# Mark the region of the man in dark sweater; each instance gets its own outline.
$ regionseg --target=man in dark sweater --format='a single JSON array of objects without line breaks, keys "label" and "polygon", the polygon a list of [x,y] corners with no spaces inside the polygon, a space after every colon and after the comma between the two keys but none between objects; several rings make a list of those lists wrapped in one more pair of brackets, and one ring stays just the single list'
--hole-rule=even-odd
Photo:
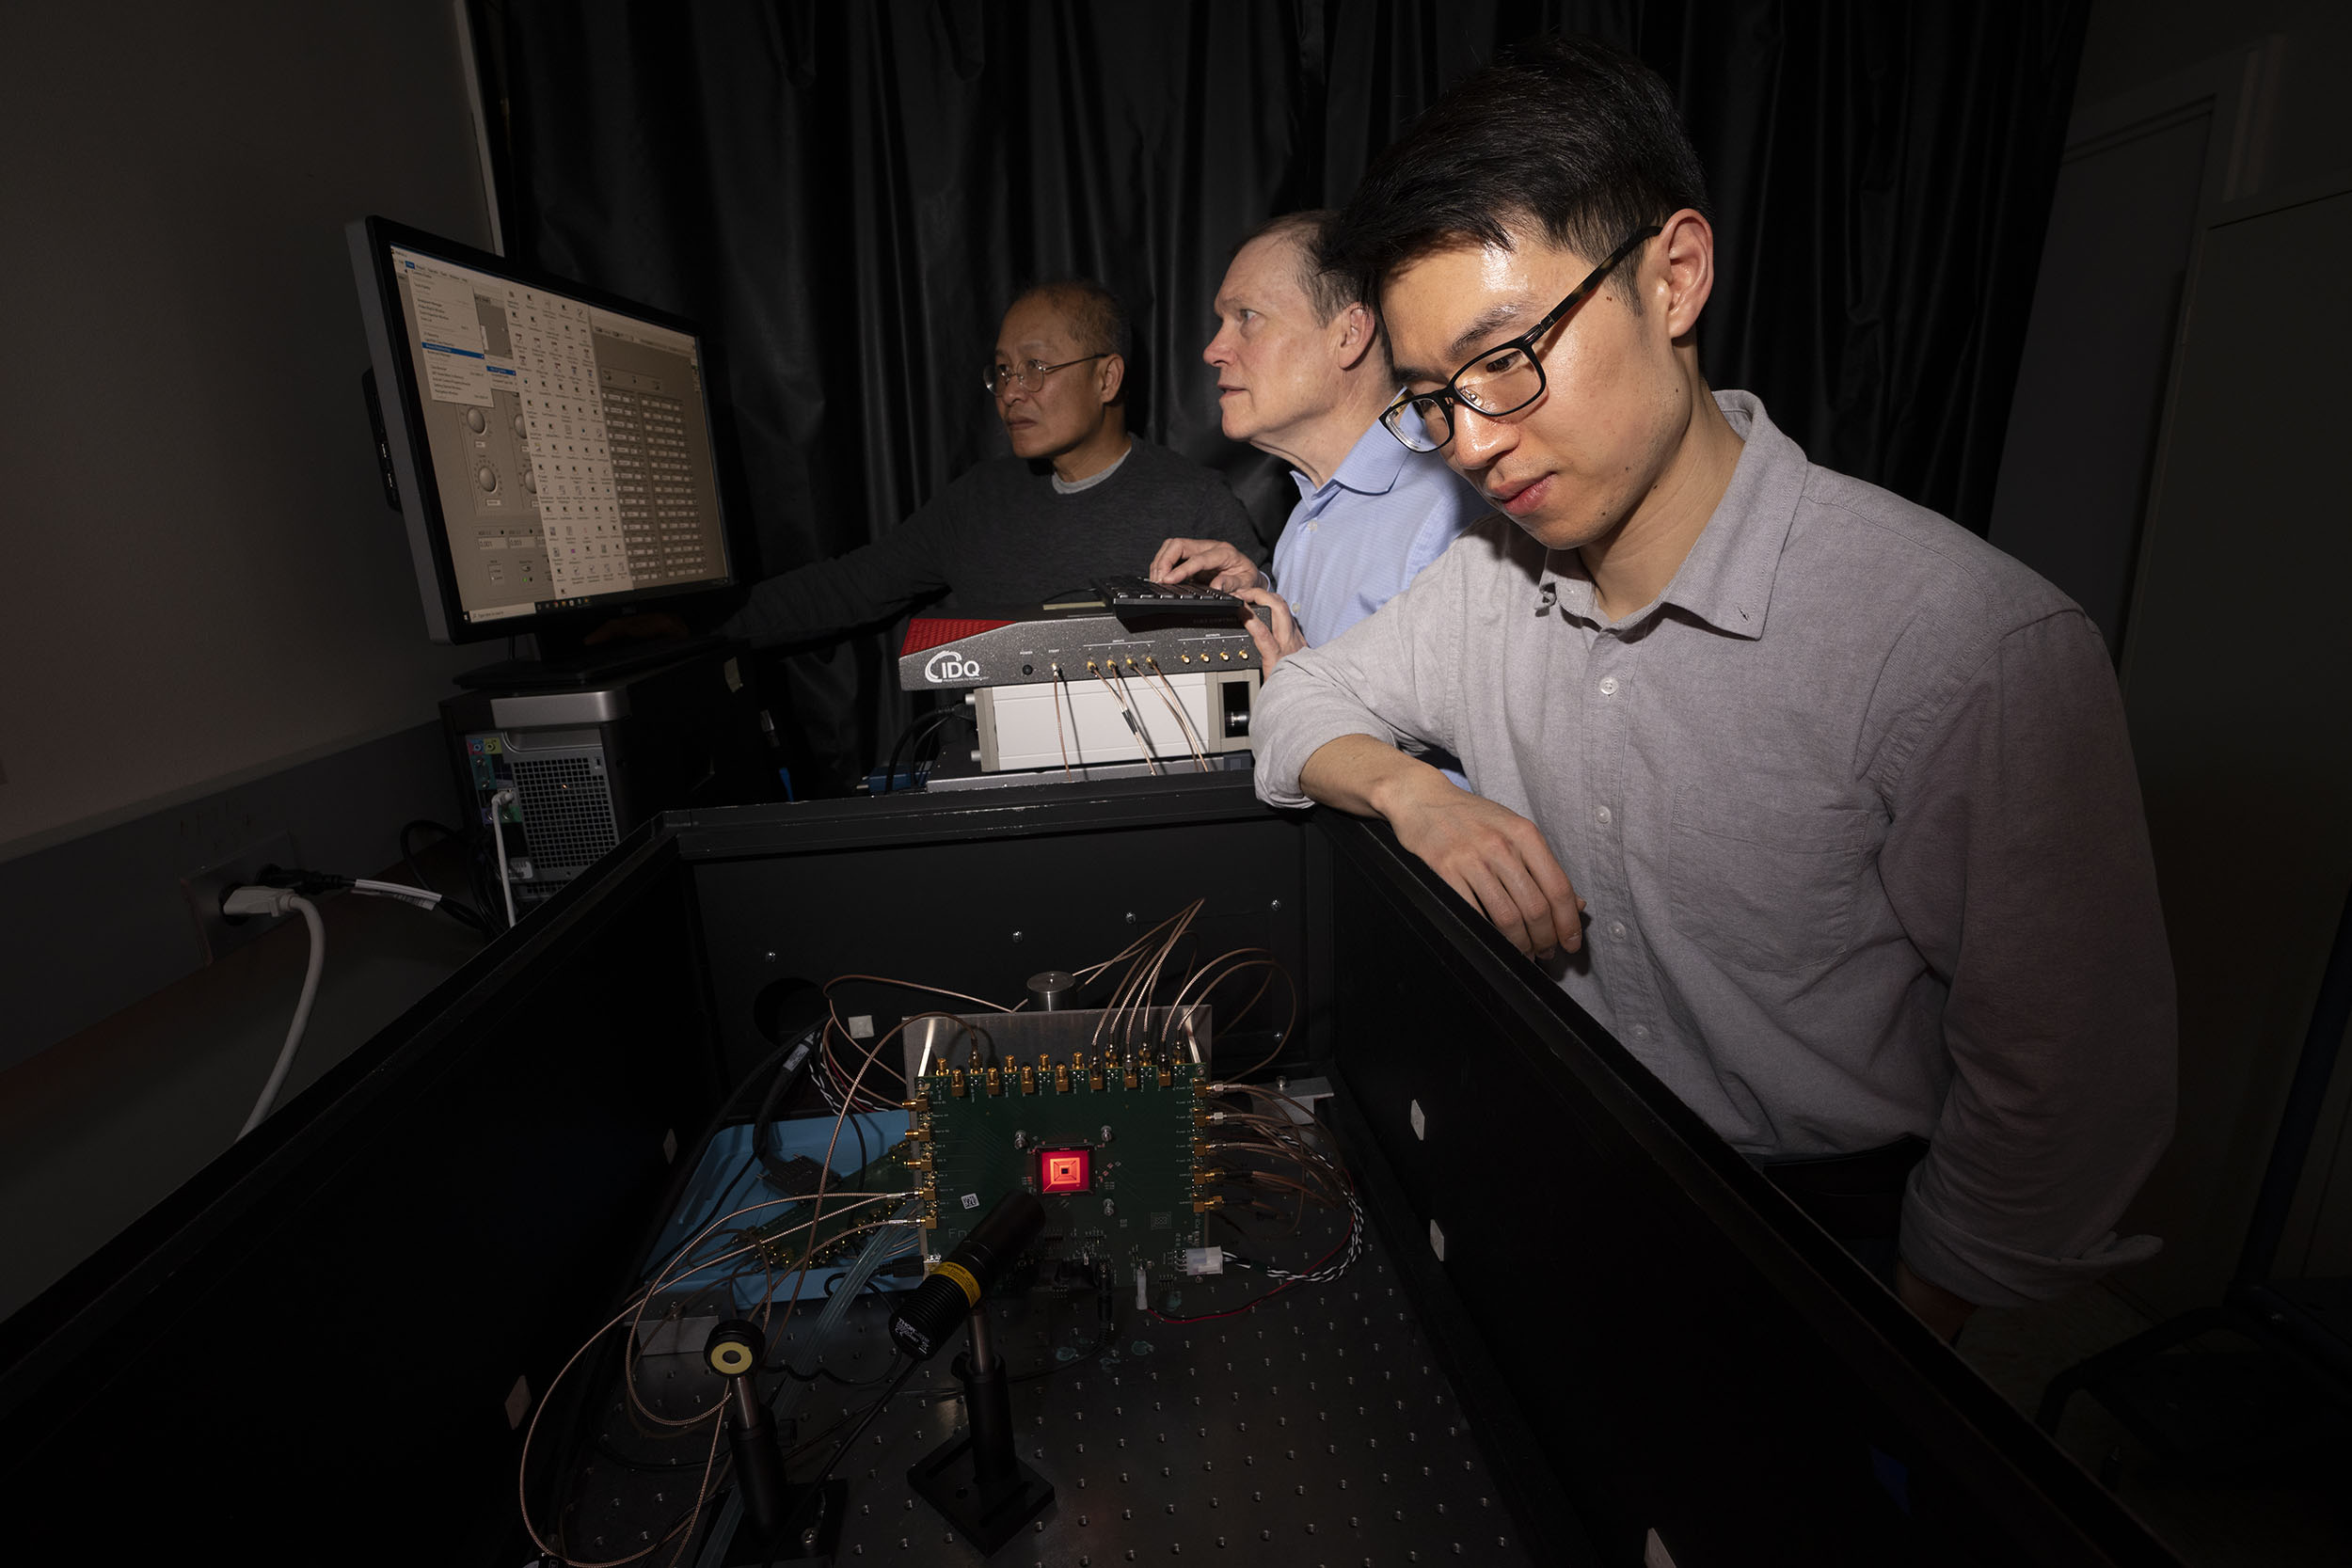
[{"label": "man in dark sweater", "polygon": [[1174,535],[1226,540],[1258,561],[1263,553],[1241,507],[1219,477],[1166,449],[1128,436],[1122,390],[1128,327],[1118,300],[1098,282],[1075,280],[1038,286],[1015,300],[1004,318],[987,382],[1013,451],[967,470],[897,529],[873,544],[763,580],[720,630],[757,645],[809,639],[873,624],[945,591],[947,607],[1019,608],[1101,576],[1143,574],[1162,542]]}]

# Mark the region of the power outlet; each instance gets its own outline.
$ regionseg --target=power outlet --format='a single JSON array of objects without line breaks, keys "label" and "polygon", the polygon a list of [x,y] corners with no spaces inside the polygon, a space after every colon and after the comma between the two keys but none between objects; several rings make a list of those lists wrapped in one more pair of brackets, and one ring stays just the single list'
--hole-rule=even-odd
[{"label": "power outlet", "polygon": [[221,899],[230,889],[253,881],[265,865],[294,866],[301,863],[292,834],[280,831],[205,867],[183,877],[180,881],[194,918],[204,963],[210,965],[278,924],[282,917],[250,916],[232,921],[221,913]]}]

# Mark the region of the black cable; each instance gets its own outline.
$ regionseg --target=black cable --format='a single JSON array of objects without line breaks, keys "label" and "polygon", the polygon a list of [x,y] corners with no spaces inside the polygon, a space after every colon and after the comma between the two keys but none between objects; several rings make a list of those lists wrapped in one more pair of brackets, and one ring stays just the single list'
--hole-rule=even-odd
[{"label": "black cable", "polygon": [[866,1429],[921,1363],[909,1360],[900,1370],[881,1397],[865,1411],[850,1433],[842,1438],[824,1465],[807,1484],[811,1486],[821,1485],[849,1449]]},{"label": "black cable", "polygon": [[[631,1255],[633,1271],[641,1266],[636,1260],[649,1257],[693,1173],[699,1169],[719,1132],[723,1128],[747,1088],[762,1081],[786,1059],[802,1037],[798,1034],[787,1037],[731,1089],[692,1144],[691,1158],[679,1165],[673,1188],[649,1226],[648,1233]],[[751,1156],[719,1190],[711,1207],[685,1229],[688,1236],[697,1233],[719,1215],[720,1208],[752,1165]],[[635,1272],[627,1295],[637,1290]]]},{"label": "black cable", "polygon": [[926,716],[918,723],[909,725],[914,738],[909,753],[911,761],[919,754],[920,746],[935,739],[939,731],[949,721],[974,722],[973,716],[962,705],[956,705]]},{"label": "black cable", "polygon": [[[608,1462],[634,1471],[660,1473],[703,1468],[711,1463],[707,1452],[691,1459],[675,1461],[660,1461],[632,1457],[623,1453],[599,1435],[592,1444],[598,1454]],[[686,1435],[700,1436],[700,1432],[690,1429]]]},{"label": "black cable", "polygon": [[[420,831],[431,831],[464,845],[467,837],[452,827],[431,819],[413,819],[400,828],[397,839],[404,865],[414,886],[436,893],[440,892],[423,871],[412,844],[412,836]],[[496,928],[481,910],[444,894],[437,908],[488,940],[496,936]],[[477,901],[481,891],[476,887]]]},{"label": "black cable", "polygon": [[[807,1072],[808,1063],[804,1057],[799,1064],[778,1072],[753,1125],[752,1150],[723,1184],[718,1188],[709,1207],[685,1229],[688,1236],[695,1235],[718,1217],[725,1201],[755,1164],[767,1159],[761,1130],[767,1115],[776,1101]],[[807,1029],[787,1038],[732,1092],[702,1139],[702,1148],[707,1150],[744,1090],[787,1056],[795,1047],[806,1043]],[[697,1165],[703,1156],[697,1152]]]},{"label": "black cable", "polygon": [[775,1363],[767,1369],[801,1383],[813,1385],[820,1380],[832,1382],[845,1388],[865,1389],[875,1387],[885,1382],[890,1375],[889,1370],[870,1379],[849,1379],[822,1366],[808,1373],[803,1373],[785,1363]]},{"label": "black cable", "polygon": [[[752,1122],[752,1153],[744,1169],[755,1159],[779,1189],[788,1173],[785,1160],[769,1148],[768,1129],[773,1124],[774,1113],[789,1090],[809,1069],[809,1061],[804,1059],[798,1067],[777,1078],[760,1102]],[[804,1026],[790,1037],[780,1050],[805,1045],[811,1054],[825,1048],[823,1034],[830,1024],[830,1014],[824,1019]],[[742,1180],[740,1171],[735,1180]]]},{"label": "black cable", "polygon": [[866,1171],[872,1162],[867,1144],[866,1131],[863,1125],[863,1115],[852,1106],[848,1109],[848,1119],[858,1143],[859,1162],[856,1175],[851,1178],[852,1183],[863,1181]]},{"label": "black cable", "polygon": [[[495,862],[495,847],[489,834],[477,833],[472,840],[468,870],[469,885],[474,894],[475,909],[485,911],[502,907]],[[494,930],[499,927],[491,921]]]},{"label": "black cable", "polygon": [[909,755],[910,771],[918,765],[920,740],[929,738],[950,720],[972,721],[972,716],[959,705],[918,716],[902,730],[890,752],[884,772],[883,794],[894,792],[896,786],[899,758],[907,752],[910,741],[916,741],[916,751]]},{"label": "black cable", "polygon": [[[919,760],[921,749],[925,743],[929,744],[931,760],[935,764],[945,746],[944,735],[945,723],[941,722],[933,725],[928,730],[924,737],[916,743],[915,760]],[[977,723],[972,714],[960,707],[948,710],[947,717],[973,723],[977,733]]]},{"label": "black cable", "polygon": [[[843,1416],[812,1435],[799,1442],[785,1454],[787,1465],[817,1446],[850,1421],[866,1416],[882,1402],[878,1402],[876,1406],[862,1407],[857,1411]],[[925,1398],[941,1401],[960,1399],[963,1391],[960,1386],[934,1386],[917,1390]]]},{"label": "black cable", "polygon": [[910,736],[926,722],[936,718],[936,715],[921,715],[911,721],[894,741],[883,768],[883,794],[893,793],[897,788],[898,761]]}]

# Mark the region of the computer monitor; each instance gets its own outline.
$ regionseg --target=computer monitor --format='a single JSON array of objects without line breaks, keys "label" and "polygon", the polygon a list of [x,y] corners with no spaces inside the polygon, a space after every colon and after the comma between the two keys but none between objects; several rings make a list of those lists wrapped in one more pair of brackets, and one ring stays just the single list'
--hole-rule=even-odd
[{"label": "computer monitor", "polygon": [[373,216],[347,227],[368,338],[387,481],[405,517],[430,636],[453,644],[560,628],[584,629],[625,606],[727,586],[737,580],[716,462],[707,343],[691,323]]}]

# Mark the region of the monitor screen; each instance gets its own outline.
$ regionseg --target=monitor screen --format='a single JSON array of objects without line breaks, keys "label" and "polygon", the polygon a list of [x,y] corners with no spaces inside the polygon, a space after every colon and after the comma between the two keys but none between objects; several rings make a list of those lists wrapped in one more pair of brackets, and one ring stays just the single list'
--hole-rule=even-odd
[{"label": "monitor screen", "polygon": [[705,344],[689,323],[516,268],[499,259],[372,218],[351,226],[390,466],[400,492],[433,636],[459,642],[531,629],[548,618],[614,610],[631,601],[723,586],[735,580],[714,459]]}]

